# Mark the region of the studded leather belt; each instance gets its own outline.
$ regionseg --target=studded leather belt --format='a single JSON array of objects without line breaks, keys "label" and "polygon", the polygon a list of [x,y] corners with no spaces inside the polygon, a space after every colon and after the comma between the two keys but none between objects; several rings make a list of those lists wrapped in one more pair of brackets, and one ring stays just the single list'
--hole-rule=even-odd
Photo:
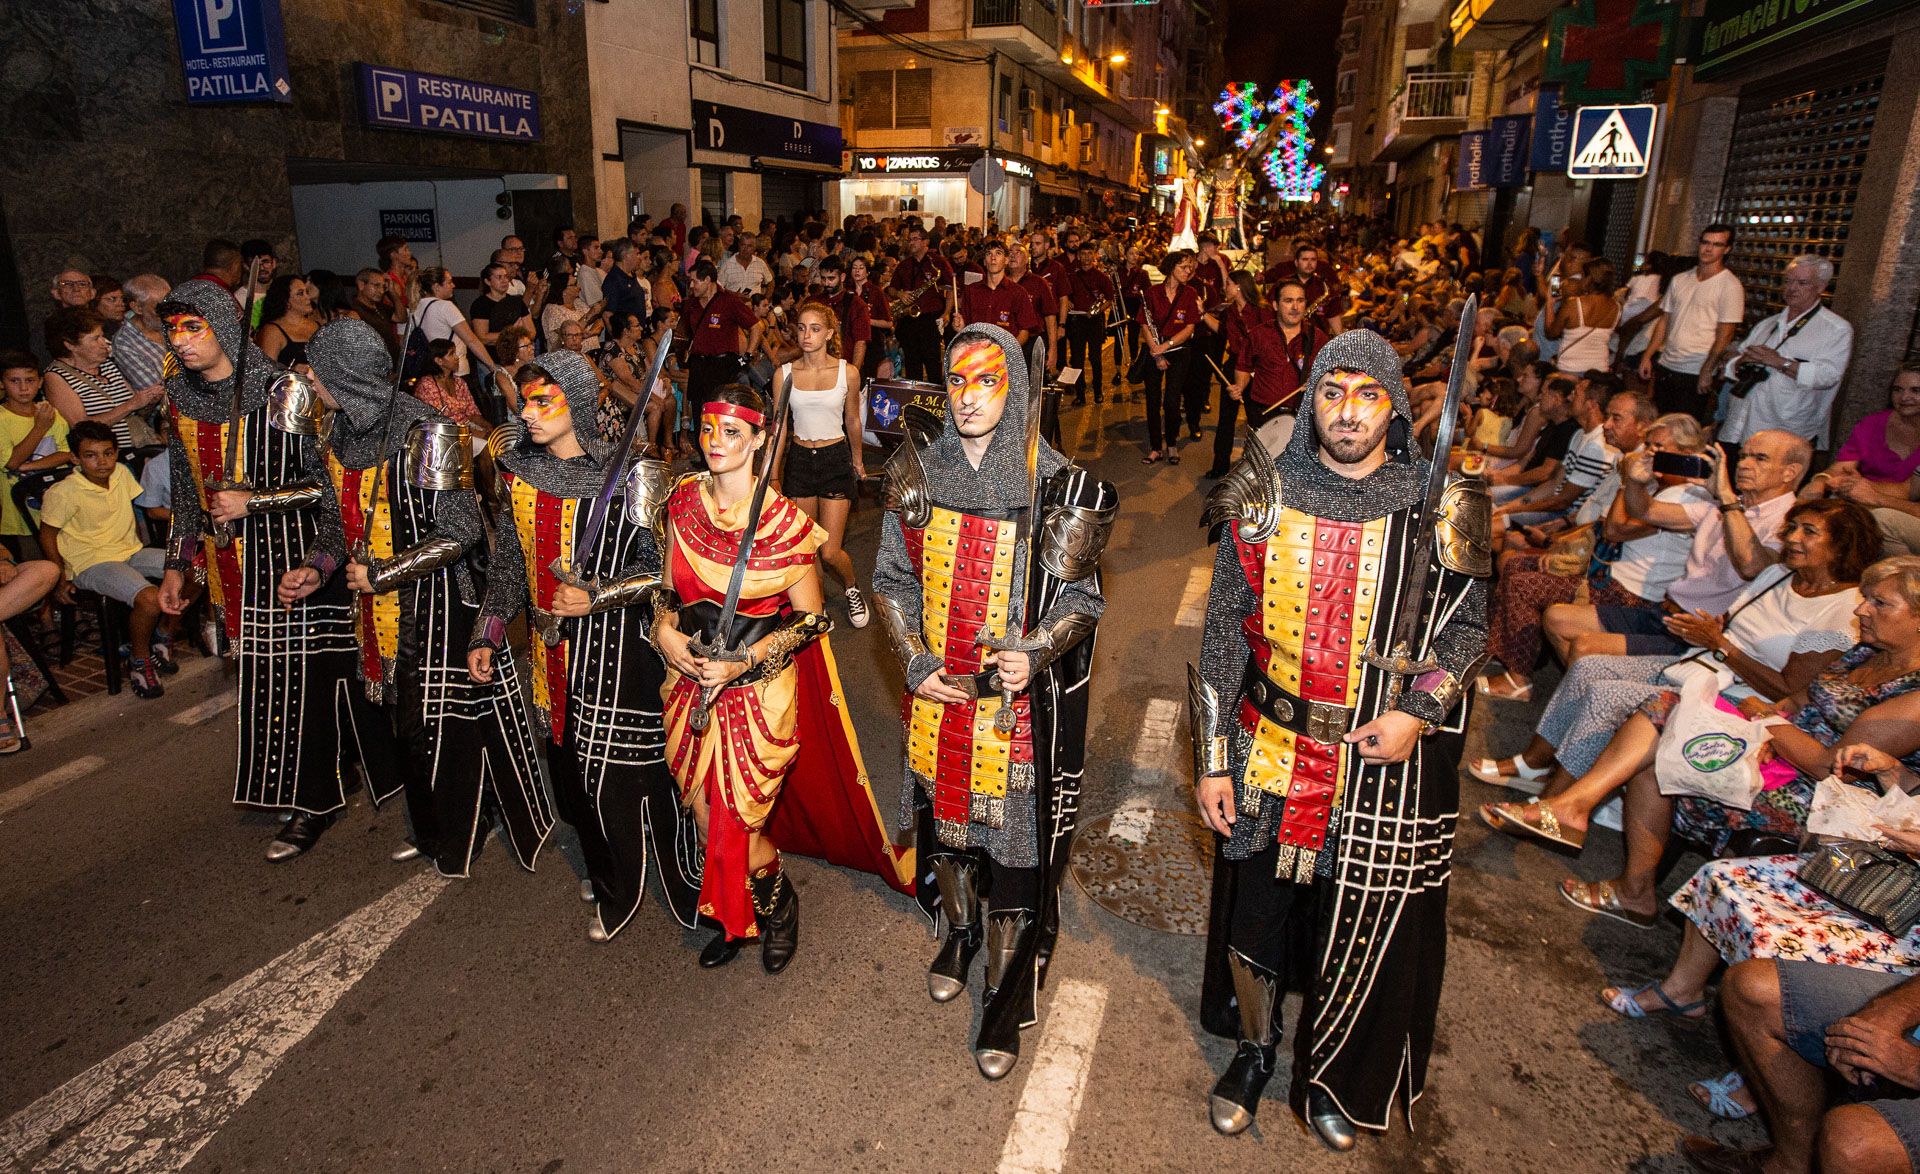
[{"label": "studded leather belt", "polygon": [[1277,685],[1249,660],[1243,680],[1243,696],[1258,713],[1275,724],[1323,744],[1337,745],[1352,728],[1354,712],[1351,707],[1302,699]]}]

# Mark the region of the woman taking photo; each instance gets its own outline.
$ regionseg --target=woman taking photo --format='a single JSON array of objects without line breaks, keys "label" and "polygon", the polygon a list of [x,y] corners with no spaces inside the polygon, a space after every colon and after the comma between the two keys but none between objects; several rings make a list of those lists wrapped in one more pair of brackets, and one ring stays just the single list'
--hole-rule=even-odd
[{"label": "woman taking photo", "polygon": [[137,392],[129,386],[111,357],[112,343],[105,337],[103,320],[93,310],[83,307],[65,307],[50,313],[42,330],[46,348],[55,357],[44,372],[44,392],[47,399],[70,426],[88,418],[111,427],[123,453],[134,447],[127,419],[159,401],[165,394],[161,384]]},{"label": "woman taking photo", "polygon": [[857,583],[853,562],[842,546],[851,505],[865,472],[863,454],[855,440],[860,434],[860,375],[839,354],[839,321],[832,309],[818,302],[806,302],[797,313],[798,357],[776,369],[774,387],[789,386],[789,429],[783,433],[776,466],[781,472],[778,483],[786,497],[824,528],[827,540],[818,557],[844,589],[849,620],[857,629],[867,626],[870,612]]},{"label": "woman taking photo", "polygon": [[[760,938],[762,968],[776,974],[791,961],[798,944],[798,895],[782,869],[777,841],[786,848],[877,873],[902,890],[912,882],[887,840],[851,731],[833,700],[842,694],[826,635],[829,626],[814,557],[828,539],[822,529],[779,493],[768,492],[757,520],[749,517],[758,461],[768,460],[766,402],[748,386],[722,384],[700,408],[700,444],[708,472],[680,480],[665,504],[664,594],[656,600],[652,643],[669,667],[663,692],[667,761],[706,842],[698,910],[721,929],[699,956],[702,967],[724,966],[752,939]],[[742,539],[752,544],[733,628],[717,630]],[[699,647],[744,649],[743,659],[708,658],[695,649]]]},{"label": "woman taking photo", "polygon": [[304,369],[306,365],[306,347],[321,323],[315,313],[318,301],[317,287],[302,274],[282,274],[274,279],[266,291],[262,313],[262,325],[256,333],[256,343],[266,356],[288,369]]}]

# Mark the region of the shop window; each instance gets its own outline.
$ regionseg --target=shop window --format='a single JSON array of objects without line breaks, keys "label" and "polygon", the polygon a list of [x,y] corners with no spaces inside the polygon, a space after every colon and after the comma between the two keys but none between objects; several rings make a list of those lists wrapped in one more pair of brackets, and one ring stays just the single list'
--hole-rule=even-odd
[{"label": "shop window", "polygon": [[858,71],[855,80],[855,118],[858,129],[886,130],[893,129],[927,129],[931,127],[932,74],[929,69]]},{"label": "shop window", "polygon": [[718,67],[720,63],[720,41],[719,0],[688,0],[691,49],[693,62]]},{"label": "shop window", "polygon": [[534,0],[440,0],[448,6],[465,10],[500,20],[529,25],[535,24]]},{"label": "shop window", "polygon": [[807,53],[807,12],[805,0],[764,0],[765,76],[767,81],[797,89],[806,89],[809,83]]},{"label": "shop window", "polygon": [[1835,266],[1837,283],[1844,280],[1850,223],[1874,125],[1887,63],[1885,48],[1793,72],[1789,81],[1752,84],[1743,88],[1715,219],[1735,226],[1735,240],[1727,262],[1744,283],[1749,324],[1780,309],[1781,285],[1785,264],[1803,253],[1827,257]]},{"label": "shop window", "polygon": [[726,171],[714,168],[702,168],[700,172],[701,205],[703,216],[708,225],[723,224],[730,213],[729,184],[730,174]]}]

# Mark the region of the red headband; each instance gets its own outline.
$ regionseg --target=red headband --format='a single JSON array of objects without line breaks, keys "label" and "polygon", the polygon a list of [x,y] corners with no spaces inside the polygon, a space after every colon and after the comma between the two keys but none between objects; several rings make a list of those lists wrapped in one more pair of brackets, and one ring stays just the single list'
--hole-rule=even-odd
[{"label": "red headband", "polygon": [[762,413],[747,407],[723,401],[710,401],[702,405],[701,411],[703,415],[717,415],[734,417],[758,427],[765,427],[765,417]]}]

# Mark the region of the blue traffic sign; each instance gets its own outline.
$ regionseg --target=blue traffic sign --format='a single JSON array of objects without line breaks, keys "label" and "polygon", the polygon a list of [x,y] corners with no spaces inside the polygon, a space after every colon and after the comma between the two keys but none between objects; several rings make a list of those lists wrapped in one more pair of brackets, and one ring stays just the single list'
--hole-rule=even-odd
[{"label": "blue traffic sign", "polygon": [[1623,106],[1583,106],[1576,113],[1567,173],[1573,179],[1621,179],[1642,177],[1649,171],[1657,107],[1650,104]]}]

